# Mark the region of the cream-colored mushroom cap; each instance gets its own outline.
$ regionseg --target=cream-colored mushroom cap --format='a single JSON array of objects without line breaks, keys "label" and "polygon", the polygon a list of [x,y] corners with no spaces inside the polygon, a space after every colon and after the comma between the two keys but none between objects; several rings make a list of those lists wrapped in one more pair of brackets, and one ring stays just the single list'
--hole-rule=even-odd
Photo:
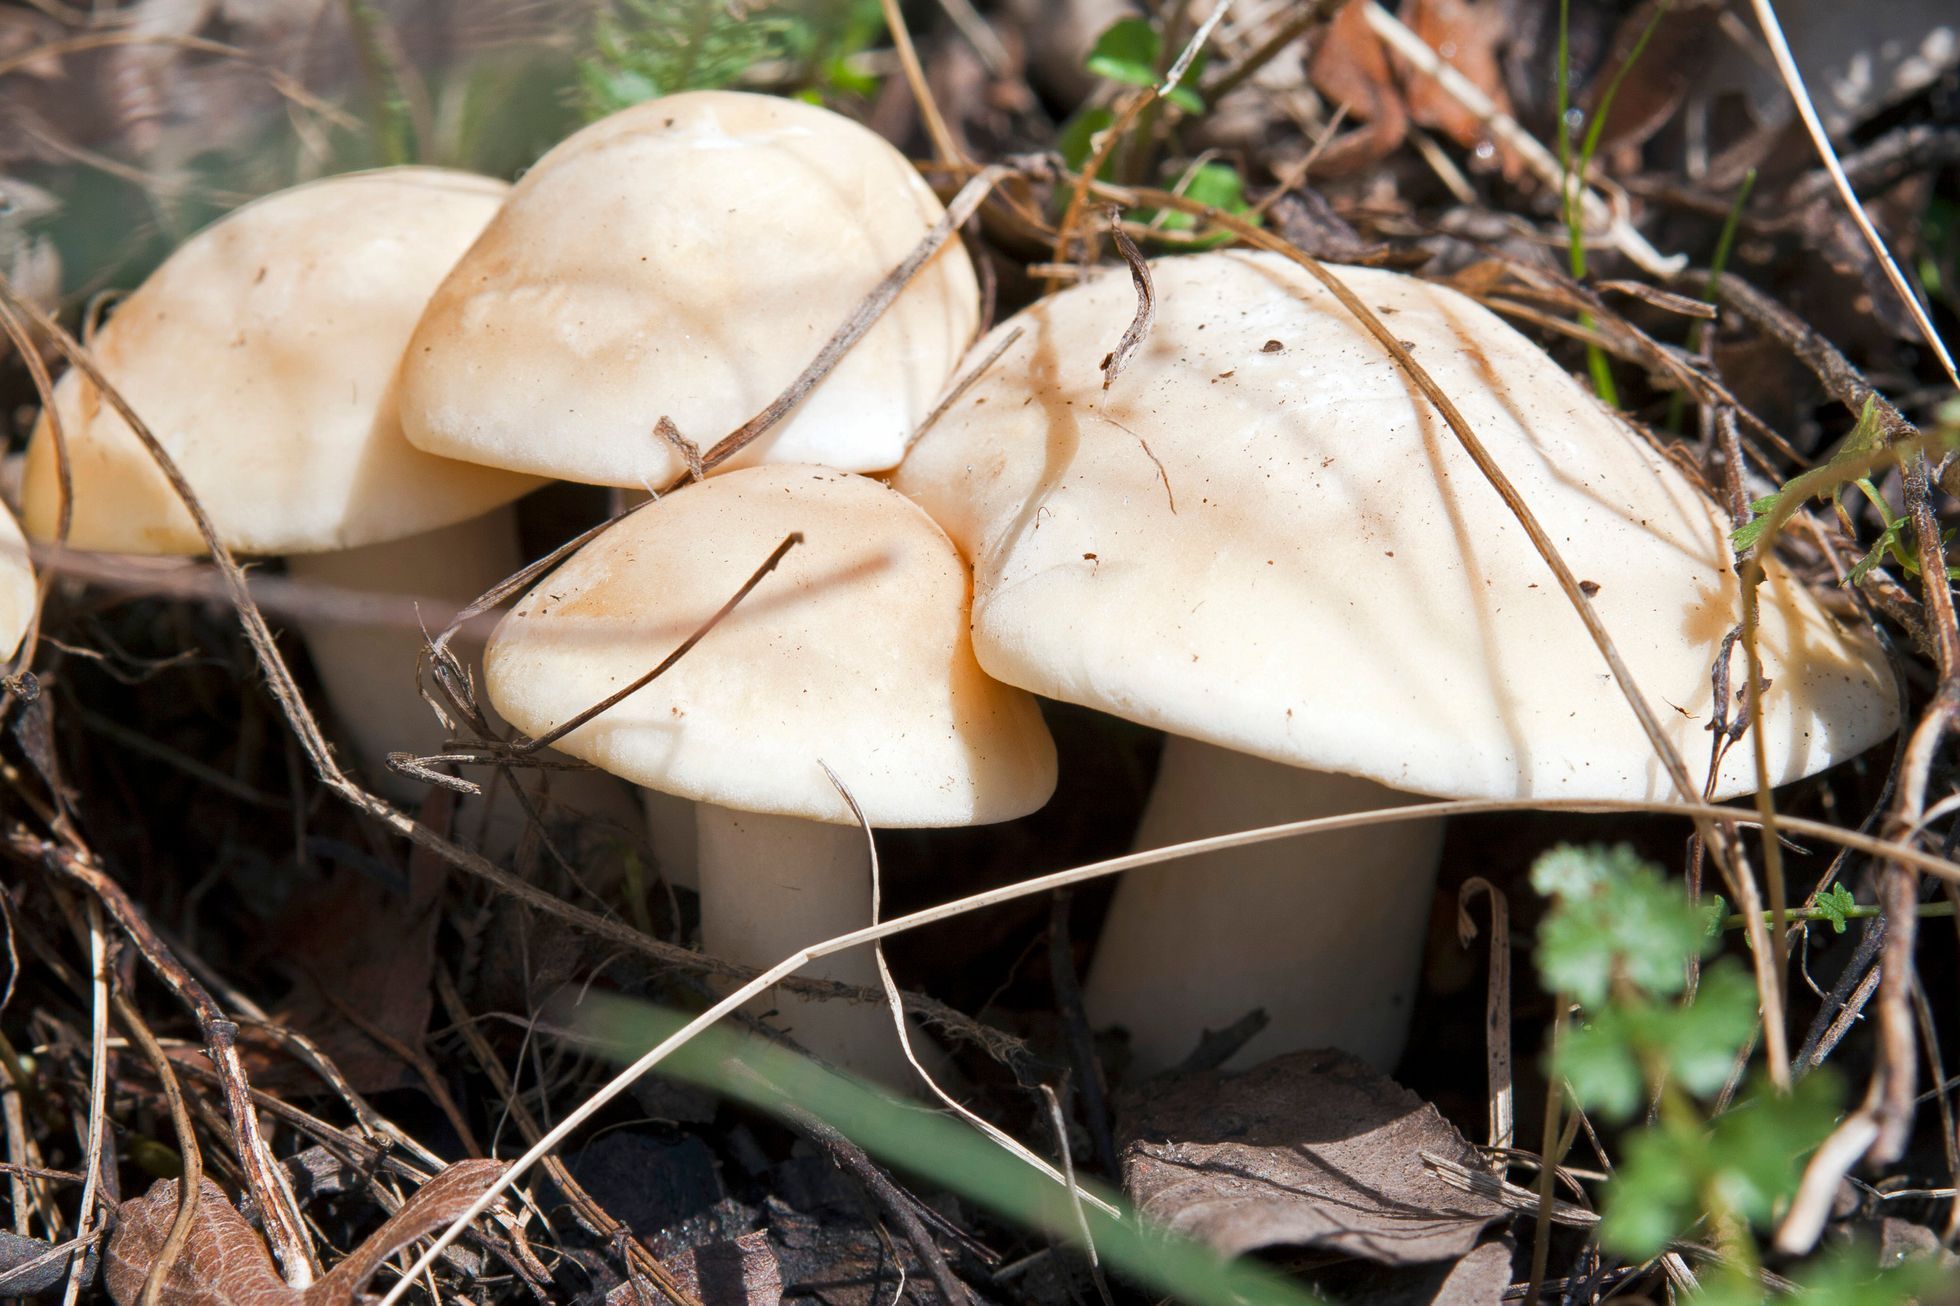
[{"label": "cream-colored mushroom cap", "polygon": [[[975,650],[988,672],[1012,684],[1275,761],[1368,777],[1397,788],[1449,797],[1659,799],[1672,790],[1593,643],[1511,513],[1384,349],[1316,282],[1279,256],[1232,252],[1156,261],[1157,324],[1106,397],[1098,368],[1135,311],[1129,277],[1118,274],[1063,292],[1002,325],[1024,333],[920,442],[896,478],[975,561]],[[1522,336],[1458,293],[1383,270],[1337,270],[1459,406],[1581,579],[1647,699],[1696,776],[1708,765],[1711,667],[1740,612],[1725,521],[1705,495]],[[1836,623],[1793,578],[1773,565],[1762,593],[1762,651],[1771,685],[1764,700],[1770,779],[1788,782],[1863,749],[1895,729],[1892,689],[1873,646]],[[1756,789],[1749,747],[1731,749],[1715,791],[1727,795]],[[1746,680],[1738,649],[1731,683]]]},{"label": "cream-colored mushroom cap", "polygon": [[814,466],[779,463],[713,477],[650,504],[592,541],[528,594],[494,632],[484,661],[489,698],[514,726],[536,737],[651,669],[720,608],[788,534],[805,537],[731,614],[665,674],[555,746],[647,787],[731,808],[846,824],[853,820],[819,762],[835,770],[876,826],[950,826],[1001,821],[1040,807],[1056,783],[1054,749],[1031,696],[988,679],[974,660],[968,640],[969,575],[951,542],[916,506],[878,482]]},{"label": "cream-colored mushroom cap", "polygon": [[[177,462],[228,547],[259,553],[315,552],[384,541],[465,520],[529,490],[531,479],[430,456],[403,439],[395,409],[396,366],[431,291],[490,218],[506,188],[498,181],[443,169],[399,168],[335,177],[273,194],[235,211],[179,247],[120,307],[91,342],[94,360]],[[200,553],[204,548],[189,515],[124,420],[80,371],[69,372],[53,396],[70,458],[74,498],[71,545],[135,553]],[[57,531],[59,485],[51,426],[44,415],[30,442],[23,491],[25,524],[32,535],[47,538]]]},{"label": "cream-colored mushroom cap", "polygon": [[37,598],[35,577],[26,541],[11,512],[0,505],[0,658],[10,658],[17,650],[33,615]]},{"label": "cream-colored mushroom cap", "polygon": [[[868,130],[819,106],[751,94],[705,90],[648,101],[594,123],[552,149],[519,182],[503,210],[432,300],[404,367],[404,414],[410,440],[438,454],[569,479],[622,486],[663,485],[687,470],[679,454],[653,431],[663,415],[704,450],[776,399],[891,268],[904,261],[944,210],[897,150]],[[978,328],[978,285],[957,239],[931,260],[831,374],[738,462],[809,461],[853,471],[892,467]]]}]

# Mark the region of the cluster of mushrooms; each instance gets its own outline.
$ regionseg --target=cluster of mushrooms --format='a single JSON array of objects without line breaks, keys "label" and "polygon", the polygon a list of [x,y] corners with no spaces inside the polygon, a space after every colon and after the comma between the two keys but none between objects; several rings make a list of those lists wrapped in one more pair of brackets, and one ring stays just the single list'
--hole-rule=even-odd
[{"label": "cluster of mushrooms", "polygon": [[[560,750],[666,798],[648,806],[655,849],[671,875],[699,883],[704,949],[759,966],[870,920],[869,827],[938,827],[1004,821],[1042,806],[1058,776],[1036,695],[1110,712],[1168,734],[1138,847],[1433,796],[1616,801],[1670,797],[1668,779],[1543,557],[1402,369],[1325,288],[1281,256],[1226,250],[1154,261],[1156,322],[1113,385],[1099,368],[1136,309],[1128,274],[1094,276],[1028,307],[981,340],[977,277],[957,240],[942,249],[826,377],[762,438],[699,480],[692,458],[780,394],[944,210],[899,152],[848,119],[795,100],[703,91],[651,101],[594,123],[550,151],[515,184],[408,167],[321,180],[247,205],[188,242],[118,309],[92,342],[95,361],[177,462],[228,546],[335,587],[400,592],[447,603],[432,626],[521,566],[509,505],[547,477],[663,493],[591,540],[509,609],[481,652],[487,699],[516,730],[538,738],[637,680],[713,617],[792,533],[803,541],[667,673],[554,742]],[[1272,1019],[1238,1059],[1328,1044],[1392,1065],[1404,1042],[1441,842],[1438,821],[1412,820],[1160,864],[1121,883],[1086,980],[1088,1016],[1128,1030],[1138,1071],[1163,1069],[1256,1006]],[[1711,757],[1712,671],[1741,610],[1728,521],[1696,484],[1527,340],[1458,292],[1405,274],[1338,269],[1451,397],[1554,538],[1684,757]],[[190,518],[123,420],[84,375],[69,374],[34,436],[21,493],[27,532],[87,550],[202,552]],[[1891,682],[1875,649],[1772,563],[1761,596],[1762,719],[1772,783],[1794,780],[1863,749],[1895,729]],[[303,629],[345,746],[373,777],[392,751],[432,752],[442,733],[414,689],[420,633],[335,624]],[[783,1000],[776,1009],[797,1039],[832,1062],[902,1083],[896,1028],[878,1008]],[[1717,799],[1756,788],[1754,758],[1737,748],[1705,780]],[[868,956],[826,960],[830,978],[875,983]]]}]

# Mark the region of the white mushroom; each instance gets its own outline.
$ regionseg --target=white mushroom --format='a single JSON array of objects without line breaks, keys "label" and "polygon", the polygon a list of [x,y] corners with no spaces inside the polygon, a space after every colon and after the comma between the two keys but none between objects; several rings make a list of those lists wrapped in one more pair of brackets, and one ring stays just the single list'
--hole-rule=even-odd
[{"label": "white mushroom", "polygon": [[[705,90],[648,101],[596,122],[555,147],[525,174],[486,233],[437,290],[405,360],[403,413],[409,440],[445,456],[592,483],[663,486],[689,470],[680,452],[653,432],[663,415],[704,449],[777,398],[871,291],[944,214],[929,188],[893,146],[845,117],[795,100]],[[825,380],[735,463],[809,461],[856,472],[892,467],[978,326],[978,291],[971,264],[956,240],[934,257]]]},{"label": "white mushroom", "polygon": [[[1279,256],[1232,252],[1154,262],[1158,312],[1151,335],[1106,395],[1098,367],[1134,311],[1129,277],[1106,277],[1047,299],[1000,328],[1024,334],[919,444],[895,480],[942,524],[976,566],[975,651],[984,669],[1006,682],[1159,727],[1170,733],[1140,846],[1431,796],[1644,799],[1670,796],[1666,777],[1568,601],[1504,504],[1385,350],[1316,282]],[[1274,1018],[1239,1060],[1332,1043],[1389,1067],[1403,1048],[1439,842],[1433,822],[1263,846],[1133,873],[1121,883],[1085,989],[1092,1017],[1128,1027],[1141,1069],[1162,1069],[1256,1006]],[[1724,518],[1682,473],[1601,407],[1537,347],[1464,296],[1387,271],[1340,269],[1341,279],[1385,320],[1456,403],[1556,541],[1683,756],[1706,767],[1712,664],[1740,609]],[[1797,581],[1772,565],[1763,591],[1761,641],[1770,687],[1763,704],[1772,784],[1797,779],[1863,749],[1895,728],[1889,679],[1872,645],[1833,622]],[[1718,797],[1755,789],[1750,749],[1732,750],[1713,786]]]},{"label": "white mushroom", "polygon": [[[269,195],[232,213],[180,246],[116,311],[90,344],[95,361],[181,468],[226,546],[246,554],[286,554],[294,576],[428,601],[423,617],[438,630],[454,611],[521,564],[507,503],[536,484],[531,478],[428,455],[403,440],[394,404],[400,355],[431,290],[489,220],[507,188],[494,180],[440,169],[402,168],[337,177]],[[71,547],[139,554],[196,554],[205,548],[189,515],[130,428],[83,373],[70,371],[54,390],[73,476]],[[327,613],[300,622],[338,717],[370,779],[414,792],[384,767],[390,750],[436,752],[443,733],[415,690],[414,668],[423,633],[410,621],[342,623]],[[39,539],[56,534],[60,491],[50,422],[44,416],[29,445],[22,492],[26,527]],[[337,563],[308,561],[341,550],[357,551]]]},{"label": "white mushroom", "polygon": [[[703,947],[714,956],[768,967],[809,944],[870,923],[870,890],[865,839],[823,766],[837,773],[874,827],[959,826],[1005,820],[1040,807],[1055,785],[1055,751],[1032,698],[983,675],[967,642],[969,574],[947,537],[916,506],[877,482],[815,466],[773,464],[709,478],[637,511],[583,548],[516,605],[492,636],[484,664],[491,701],[517,727],[536,738],[640,677],[704,624],[792,531],[805,537],[735,610],[662,676],[561,739],[556,746],[635,783],[695,800],[699,839]],[[801,1002],[778,998],[787,1028],[811,1050],[894,1085],[908,1078],[888,1016],[877,1007]],[[821,962],[817,974],[862,985],[877,983],[869,953],[861,950]]]}]

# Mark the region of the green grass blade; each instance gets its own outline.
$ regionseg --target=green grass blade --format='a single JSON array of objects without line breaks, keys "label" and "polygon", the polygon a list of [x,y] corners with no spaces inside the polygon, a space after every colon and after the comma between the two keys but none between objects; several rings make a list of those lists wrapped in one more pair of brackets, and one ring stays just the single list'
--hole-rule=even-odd
[{"label": "green grass blade", "polygon": [[[1124,1208],[1126,1217],[1115,1220],[1084,1203],[1077,1211],[1064,1189],[949,1116],[900,1100],[759,1039],[716,1028],[707,1030],[663,1062],[660,1070],[766,1112],[778,1112],[788,1102],[830,1124],[874,1157],[919,1176],[1019,1224],[1076,1245],[1085,1219],[1101,1263],[1155,1291],[1195,1306],[1307,1306],[1322,1300],[1258,1261],[1226,1259],[1202,1245],[1146,1227],[1115,1195],[1098,1188],[1097,1195]],[[576,1029],[622,1061],[629,1061],[679,1029],[685,1019],[672,1011],[621,998],[589,994],[577,1008]],[[736,1061],[751,1074],[729,1067]]]}]

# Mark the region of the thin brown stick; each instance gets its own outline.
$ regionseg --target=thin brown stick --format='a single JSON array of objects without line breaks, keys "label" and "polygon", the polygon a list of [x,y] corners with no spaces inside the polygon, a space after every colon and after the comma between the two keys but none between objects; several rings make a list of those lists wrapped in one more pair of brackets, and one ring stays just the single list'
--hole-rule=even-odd
[{"label": "thin brown stick", "polygon": [[94,864],[91,854],[38,836],[18,826],[5,837],[11,851],[82,887],[106,910],[152,970],[191,1011],[200,1028],[206,1053],[219,1075],[237,1151],[269,1241],[295,1287],[312,1282],[317,1270],[290,1185],[262,1136],[251,1101],[249,1083],[236,1049],[237,1029],[201,986],[164,946],[123,888]]},{"label": "thin brown stick", "polygon": [[880,0],[887,29],[893,41],[903,74],[930,138],[939,162],[952,165],[964,164],[966,160],[937,105],[919,59],[898,0]]},{"label": "thin brown stick", "polygon": [[180,1084],[171,1062],[147,1024],[124,994],[116,993],[112,1003],[118,1019],[151,1066],[159,1082],[173,1123],[182,1164],[178,1187],[179,1197],[178,1209],[170,1229],[143,1284],[138,1306],[156,1306],[195,1224],[201,1194],[202,1156]]}]

